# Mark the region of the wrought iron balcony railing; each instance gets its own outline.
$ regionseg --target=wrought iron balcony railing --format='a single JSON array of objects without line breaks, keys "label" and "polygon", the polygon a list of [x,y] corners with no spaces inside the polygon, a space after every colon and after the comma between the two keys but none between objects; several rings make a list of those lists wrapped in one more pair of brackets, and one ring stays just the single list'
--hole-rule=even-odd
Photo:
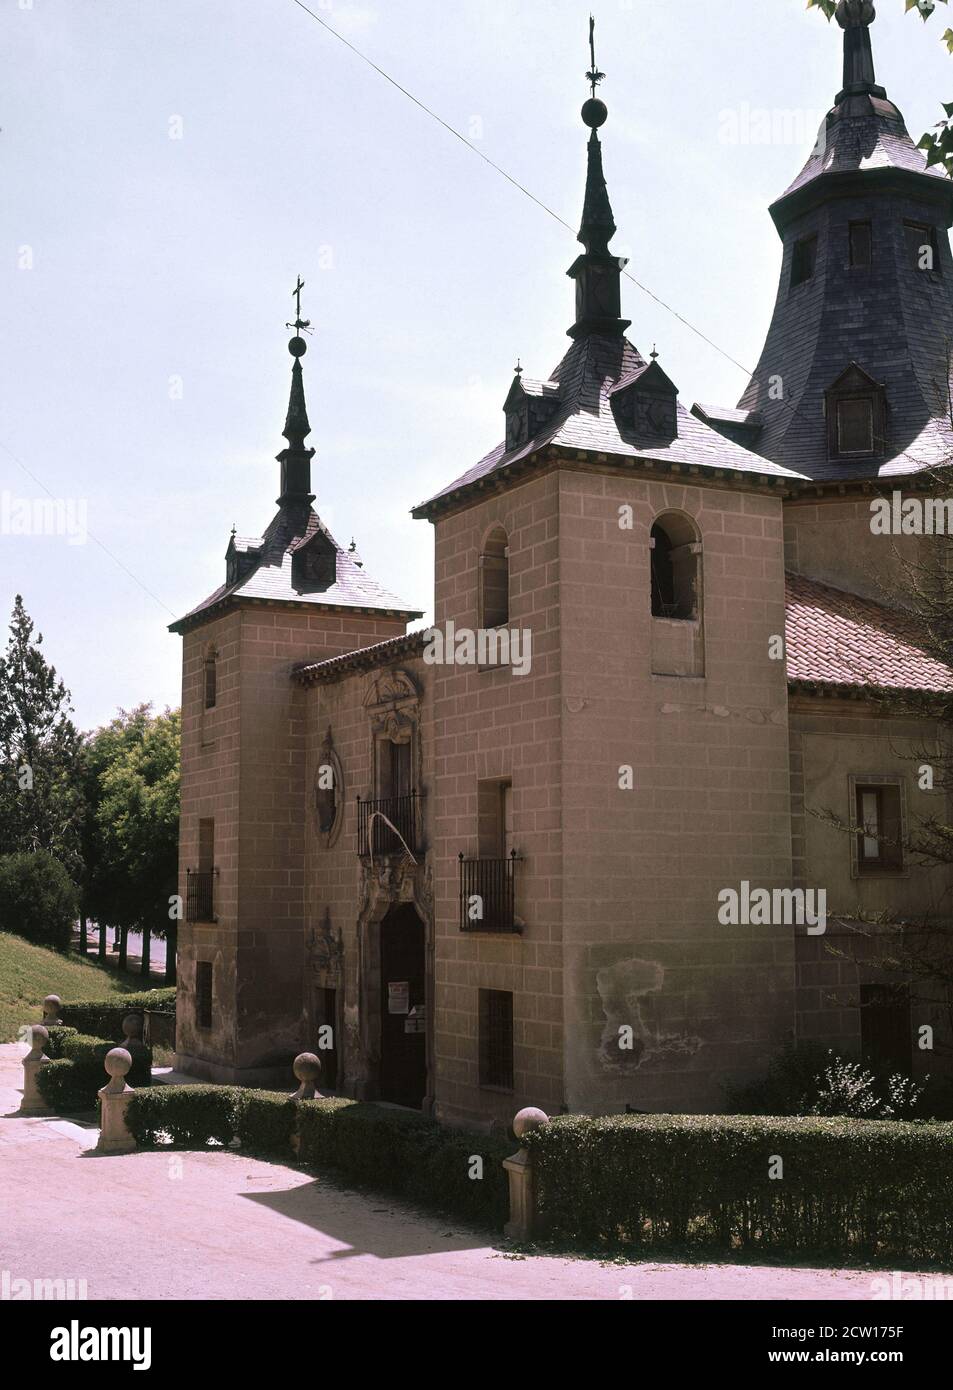
[{"label": "wrought iron balcony railing", "polygon": [[186,920],[190,922],[211,923],[217,920],[214,913],[214,884],[219,870],[197,870],[187,869]]},{"label": "wrought iron balcony railing", "polygon": [[508,857],[499,859],[485,858],[468,859],[460,852],[460,930],[466,932],[519,933],[520,929],[515,910],[516,865],[521,861],[514,849]]},{"label": "wrought iron balcony railing", "polygon": [[363,856],[396,854],[406,851],[416,853],[420,847],[419,824],[419,796],[415,790],[406,795],[372,800],[358,800],[358,855]]}]

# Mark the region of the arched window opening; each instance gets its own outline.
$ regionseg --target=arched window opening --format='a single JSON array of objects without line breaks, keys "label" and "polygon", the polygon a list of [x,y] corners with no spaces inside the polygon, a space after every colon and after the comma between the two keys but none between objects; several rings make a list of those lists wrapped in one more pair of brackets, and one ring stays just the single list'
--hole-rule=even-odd
[{"label": "arched window opening", "polygon": [[651,610],[654,617],[678,620],[695,620],[698,615],[698,547],[694,530],[687,518],[671,515],[660,518],[651,528]]},{"label": "arched window opening", "polygon": [[505,531],[498,527],[488,536],[480,562],[480,593],[481,628],[495,628],[505,626],[509,623],[509,558],[508,541]]},{"label": "arched window opening", "polygon": [[206,710],[214,708],[217,702],[217,651],[213,648],[208,648],[204,663],[204,706]]}]

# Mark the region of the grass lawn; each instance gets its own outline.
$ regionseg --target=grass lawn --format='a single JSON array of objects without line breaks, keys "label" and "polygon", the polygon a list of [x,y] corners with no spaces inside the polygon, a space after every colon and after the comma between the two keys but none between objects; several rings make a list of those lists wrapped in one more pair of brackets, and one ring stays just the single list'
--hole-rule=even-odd
[{"label": "grass lawn", "polygon": [[41,1022],[43,997],[51,993],[58,994],[64,1002],[107,999],[112,994],[136,993],[149,986],[139,974],[123,973],[86,962],[76,955],[65,956],[8,933],[0,933],[0,1042],[16,1041],[21,1024]]}]

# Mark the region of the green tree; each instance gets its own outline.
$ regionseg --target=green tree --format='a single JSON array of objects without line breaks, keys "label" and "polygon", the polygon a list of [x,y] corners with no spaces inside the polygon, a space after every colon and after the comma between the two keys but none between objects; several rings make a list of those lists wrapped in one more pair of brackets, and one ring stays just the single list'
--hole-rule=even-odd
[{"label": "green tree", "polygon": [[72,721],[70,695],[42,650],[42,634],[34,634],[34,625],[17,594],[12,615],[8,645],[0,660],[0,849],[7,853],[49,853],[74,877],[81,868],[80,841],[83,802],[80,778],[80,737]]},{"label": "green tree", "polygon": [[88,812],[84,830],[86,861],[82,910],[98,921],[101,931],[108,926],[118,928],[124,936],[132,929],[143,932],[143,974],[148,974],[150,936],[167,937],[167,979],[174,975],[175,918],[170,918],[170,901],[177,891],[180,761],[180,716],[177,710],[153,715],[150,705],[142,705],[129,712],[124,711],[87,739],[85,758]]},{"label": "green tree", "polygon": [[62,864],[44,851],[33,853],[18,853],[0,856],[0,930],[16,934],[38,944],[49,946],[64,953],[68,951],[77,907],[77,889]]}]

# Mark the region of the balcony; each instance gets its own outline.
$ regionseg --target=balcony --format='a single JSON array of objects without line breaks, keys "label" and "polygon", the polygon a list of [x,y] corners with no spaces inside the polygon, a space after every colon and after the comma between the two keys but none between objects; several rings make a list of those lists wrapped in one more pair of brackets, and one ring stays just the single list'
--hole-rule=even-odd
[{"label": "balcony", "polygon": [[214,923],[217,919],[214,913],[214,884],[218,874],[217,870],[197,870],[187,869],[186,921],[197,923]]},{"label": "balcony", "polygon": [[462,852],[459,857],[460,867],[460,930],[466,932],[484,932],[502,934],[518,934],[521,929],[516,917],[515,906],[516,866],[521,861],[514,850],[509,857],[496,859],[488,858],[467,859]]},{"label": "balcony", "polygon": [[406,795],[375,800],[358,800],[358,855],[363,857],[403,853],[407,851],[416,854],[420,847],[419,824],[419,802],[423,799],[414,791]]}]

